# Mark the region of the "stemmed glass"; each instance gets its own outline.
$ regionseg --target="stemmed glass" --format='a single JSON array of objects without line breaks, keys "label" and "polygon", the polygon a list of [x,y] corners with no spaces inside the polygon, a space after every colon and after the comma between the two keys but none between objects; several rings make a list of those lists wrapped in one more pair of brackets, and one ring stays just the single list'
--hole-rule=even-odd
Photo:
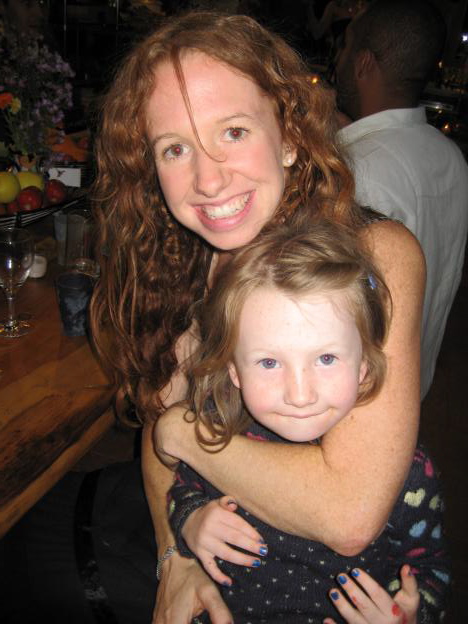
[{"label": "stemmed glass", "polygon": [[30,332],[30,323],[16,317],[15,308],[15,294],[28,277],[34,258],[34,246],[32,236],[26,231],[17,227],[5,230],[0,230],[0,285],[5,293],[8,305],[8,318],[0,320],[0,336],[9,337],[18,337]]}]

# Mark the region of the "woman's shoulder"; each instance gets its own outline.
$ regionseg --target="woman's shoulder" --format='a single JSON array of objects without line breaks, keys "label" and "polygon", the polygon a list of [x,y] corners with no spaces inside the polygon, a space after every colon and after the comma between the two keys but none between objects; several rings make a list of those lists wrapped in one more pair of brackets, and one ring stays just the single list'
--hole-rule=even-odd
[{"label": "woman's shoulder", "polygon": [[420,244],[418,240],[406,226],[400,222],[389,219],[380,219],[368,222],[363,228],[362,233],[363,240],[370,250],[376,262],[386,267],[408,266],[414,271],[425,275],[425,258]]}]

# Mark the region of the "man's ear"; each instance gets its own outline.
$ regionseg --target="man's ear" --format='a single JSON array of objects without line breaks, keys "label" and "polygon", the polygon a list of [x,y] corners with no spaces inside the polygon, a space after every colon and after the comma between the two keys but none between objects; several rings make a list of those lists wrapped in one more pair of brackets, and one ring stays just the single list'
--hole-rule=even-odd
[{"label": "man's ear", "polygon": [[236,367],[234,362],[229,362],[227,366],[229,375],[231,380],[233,384],[236,388],[240,389],[241,387],[240,381],[238,376]]},{"label": "man's ear", "polygon": [[375,70],[377,65],[377,61],[373,52],[367,49],[363,49],[356,53],[354,66],[355,76],[356,80],[362,80],[368,78]]}]

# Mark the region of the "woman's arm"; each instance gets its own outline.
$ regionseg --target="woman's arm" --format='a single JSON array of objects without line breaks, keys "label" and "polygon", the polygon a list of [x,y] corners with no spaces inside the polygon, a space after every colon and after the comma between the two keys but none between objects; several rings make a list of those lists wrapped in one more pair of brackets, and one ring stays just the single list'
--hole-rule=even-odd
[{"label": "woman's arm", "polygon": [[237,435],[223,451],[215,454],[207,453],[199,447],[193,434],[193,424],[184,421],[174,409],[157,424],[158,443],[167,453],[185,461],[221,491],[231,493],[240,505],[266,522],[285,531],[322,542],[343,555],[356,554],[378,536],[385,524],[406,476],[414,451],[419,421],[419,375],[420,330],[425,279],[425,266],[423,254],[417,241],[405,227],[385,220],[367,228],[366,238],[389,287],[393,301],[393,316],[389,336],[385,350],[388,362],[388,374],[383,388],[378,397],[367,405],[356,408],[324,437],[321,446],[291,445],[259,442]]},{"label": "woman's arm", "polygon": [[[213,582],[203,571],[197,561],[182,557],[175,552],[162,566],[153,615],[152,624],[189,624],[195,616],[205,610],[209,612],[212,624],[224,624],[232,619],[230,614]],[[168,521],[167,504],[167,496],[174,479],[174,473],[161,462],[154,452],[153,439],[153,423],[148,423],[143,427],[141,465],[145,492],[153,523],[159,557],[163,555],[167,548],[176,543]],[[187,391],[187,384],[184,372],[180,369],[172,378],[162,401],[168,406],[185,398]],[[187,331],[176,344],[176,354],[179,362],[184,362],[192,351],[195,338],[193,331]]]}]

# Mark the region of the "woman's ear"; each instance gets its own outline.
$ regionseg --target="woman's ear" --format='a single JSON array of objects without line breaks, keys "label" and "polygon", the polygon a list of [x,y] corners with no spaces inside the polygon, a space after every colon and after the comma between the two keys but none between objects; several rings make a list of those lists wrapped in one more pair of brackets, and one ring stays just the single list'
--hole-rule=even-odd
[{"label": "woman's ear", "polygon": [[238,376],[236,367],[234,362],[229,362],[227,366],[229,375],[231,380],[233,384],[236,388],[240,389],[241,385],[240,386],[240,381]]},{"label": "woman's ear", "polygon": [[283,143],[283,156],[282,160],[283,166],[287,168],[292,166],[295,162],[297,157],[297,150],[291,146]]}]

